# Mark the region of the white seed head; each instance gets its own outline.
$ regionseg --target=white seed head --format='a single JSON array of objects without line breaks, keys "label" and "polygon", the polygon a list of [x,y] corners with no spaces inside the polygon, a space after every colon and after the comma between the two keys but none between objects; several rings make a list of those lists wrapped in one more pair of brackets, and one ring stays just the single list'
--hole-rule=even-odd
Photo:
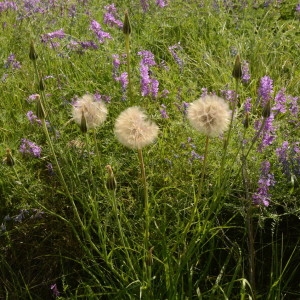
[{"label": "white seed head", "polygon": [[76,101],[76,102],[73,106],[72,112],[73,118],[78,125],[80,126],[82,125],[82,121],[83,115],[85,120],[87,129],[91,129],[100,126],[106,119],[108,111],[105,105],[102,101],[95,101],[94,96],[89,94],[87,94],[83,96],[83,97]]},{"label": "white seed head", "polygon": [[190,123],[195,129],[204,134],[211,137],[215,137],[223,133],[228,127],[230,122],[231,112],[228,105],[225,100],[215,95],[207,95],[199,99],[190,104],[187,110],[187,117]]},{"label": "white seed head", "polygon": [[141,108],[135,106],[126,109],[120,114],[116,120],[115,127],[115,132],[116,136],[120,143],[129,148],[134,149],[141,149],[145,146],[152,143],[157,138],[159,130],[158,126],[154,123],[148,120],[147,121],[147,117],[141,109]]}]

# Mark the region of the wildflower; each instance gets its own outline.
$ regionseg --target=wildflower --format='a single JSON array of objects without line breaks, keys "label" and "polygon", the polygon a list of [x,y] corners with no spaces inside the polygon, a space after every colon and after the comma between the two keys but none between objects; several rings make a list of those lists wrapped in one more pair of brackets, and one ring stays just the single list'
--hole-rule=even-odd
[{"label": "wildflower", "polygon": [[270,162],[266,161],[261,164],[261,174],[258,183],[258,187],[257,192],[253,194],[252,198],[255,205],[263,205],[267,207],[269,206],[270,201],[269,188],[275,185],[274,175],[269,173],[270,171]]},{"label": "wildflower", "polygon": [[38,119],[36,115],[33,115],[35,114],[31,111],[28,111],[26,114],[27,117],[31,124],[37,123],[38,125],[42,125],[42,123],[40,119]]},{"label": "wildflower", "polygon": [[97,50],[98,49],[98,45],[97,45],[92,41],[83,41],[79,42],[80,46],[84,49],[93,49]]},{"label": "wildflower", "polygon": [[22,142],[20,146],[19,150],[22,154],[26,155],[28,154],[33,156],[34,157],[39,158],[41,155],[41,147],[36,144],[33,142],[27,139],[24,138],[20,141]]},{"label": "wildflower", "polygon": [[5,2],[0,2],[0,13],[4,11],[9,10],[9,9],[14,10],[16,11],[18,8],[16,3],[12,1],[3,1]]},{"label": "wildflower", "polygon": [[141,64],[143,65],[152,66],[156,65],[155,58],[154,60],[154,55],[151,51],[145,50],[138,52],[138,55],[142,57]]},{"label": "wildflower", "polygon": [[35,101],[40,98],[40,95],[38,94],[33,94],[29,96],[28,95],[27,102],[30,103],[31,103]]},{"label": "wildflower", "polygon": [[105,105],[102,101],[95,101],[95,96],[88,94],[84,95],[84,96],[73,103],[72,113],[74,121],[80,126],[84,125],[82,123],[83,119],[85,120],[86,130],[100,126],[106,119],[108,111]]},{"label": "wildflower", "polygon": [[53,39],[56,38],[61,39],[65,38],[66,34],[64,33],[63,29],[59,29],[59,30],[53,32],[47,33],[41,36],[41,40],[43,43],[47,43]]},{"label": "wildflower", "polygon": [[166,106],[163,104],[162,103],[160,111],[162,119],[163,118],[164,119],[169,118],[169,117],[166,111]]},{"label": "wildflower", "polygon": [[4,67],[7,68],[11,67],[13,69],[19,69],[21,68],[21,64],[20,62],[16,60],[15,55],[11,53],[8,57],[5,63]]},{"label": "wildflower", "polygon": [[51,284],[50,290],[51,288],[54,297],[59,297],[60,293],[57,287],[56,283],[52,285]]},{"label": "wildflower", "polygon": [[155,98],[157,97],[159,84],[158,80],[150,76],[151,71],[150,70],[150,66],[152,66],[156,65],[156,63],[154,59],[154,54],[149,51],[146,50],[138,52],[138,55],[142,56],[142,58],[140,64],[140,71],[141,81],[140,79],[141,87],[141,92],[142,96],[145,96],[150,95]]},{"label": "wildflower", "polygon": [[204,134],[212,137],[217,136],[225,131],[229,125],[230,121],[231,112],[227,103],[223,99],[219,97],[214,95],[210,96],[207,96],[199,99],[190,104],[187,110],[187,117],[194,128]]},{"label": "wildflower", "polygon": [[94,20],[92,20],[90,24],[90,28],[96,35],[100,43],[104,43],[105,39],[111,39],[111,37],[109,33],[102,31],[101,25],[96,21]]},{"label": "wildflower", "polygon": [[147,117],[141,109],[140,107],[135,106],[128,108],[121,113],[117,119],[115,125],[115,132],[116,136],[120,143],[129,148],[134,149],[140,149],[152,143],[157,137],[159,129],[157,125],[151,121],[147,120]]},{"label": "wildflower", "polygon": [[178,50],[182,50],[182,48],[180,44],[180,42],[178,42],[178,43],[172,46],[169,46],[168,48],[173,58],[176,62],[179,67],[179,68],[182,73],[183,69],[184,64],[182,59],[178,56],[177,51]]},{"label": "wildflower", "polygon": [[116,4],[111,4],[104,7],[105,11],[106,11],[104,15],[104,23],[112,27],[117,26],[115,27],[121,28],[123,27],[123,23],[119,20],[117,18],[117,11],[115,5]]},{"label": "wildflower", "polygon": [[285,89],[283,88],[276,94],[275,99],[275,106],[271,109],[278,112],[279,113],[285,113],[286,111],[285,103],[286,103]]},{"label": "wildflower", "polygon": [[142,9],[144,13],[148,11],[149,9],[149,0],[140,0],[140,1],[142,8]]},{"label": "wildflower", "polygon": [[261,101],[262,107],[265,107],[267,103],[271,100],[273,92],[273,81],[270,77],[266,76],[265,76],[261,78],[258,93],[259,97]]},{"label": "wildflower", "polygon": [[221,93],[224,98],[229,102],[234,103],[236,99],[237,99],[239,95],[236,94],[236,91],[228,89],[226,90],[221,90]]},{"label": "wildflower", "polygon": [[244,104],[244,110],[247,114],[248,113],[251,111],[251,100],[253,100],[249,97],[247,97]]},{"label": "wildflower", "polygon": [[264,127],[261,129],[262,123],[262,121],[257,121],[255,124],[255,128],[257,131],[261,130],[260,139],[261,137],[261,141],[259,145],[258,150],[260,152],[265,148],[273,143],[276,137],[275,133],[276,129],[273,125],[274,118],[274,114],[272,112],[269,117],[268,116],[264,122]]},{"label": "wildflower", "polygon": [[251,76],[250,75],[249,66],[248,62],[244,61],[243,60],[242,67],[242,77],[241,79],[243,83],[247,84],[250,80]]},{"label": "wildflower", "polygon": [[288,176],[290,173],[289,161],[288,157],[288,153],[289,145],[288,141],[284,141],[282,144],[282,146],[277,148],[276,150],[276,154],[280,163],[281,163],[284,174]]},{"label": "wildflower", "polygon": [[127,72],[123,72],[120,76],[116,77],[115,76],[115,80],[120,82],[122,87],[122,90],[125,91],[129,81],[128,80],[128,74]]},{"label": "wildflower", "polygon": [[298,115],[299,110],[298,103],[299,99],[300,98],[296,97],[289,96],[289,110],[291,114],[295,117],[299,116]]},{"label": "wildflower", "polygon": [[162,8],[166,6],[167,6],[167,1],[163,0],[156,0],[156,5]]}]

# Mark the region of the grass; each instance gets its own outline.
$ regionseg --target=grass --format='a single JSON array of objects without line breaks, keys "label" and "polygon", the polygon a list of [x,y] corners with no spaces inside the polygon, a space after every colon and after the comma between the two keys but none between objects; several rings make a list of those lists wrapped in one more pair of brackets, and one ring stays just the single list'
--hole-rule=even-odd
[{"label": "grass", "polygon": [[[6,8],[0,12],[2,26],[1,43],[0,88],[0,152],[3,157],[0,182],[0,250],[0,299],[50,299],[55,296],[51,286],[57,284],[60,299],[299,299],[300,291],[297,275],[299,271],[299,183],[300,169],[299,142],[299,116],[291,108],[298,109],[299,105],[299,19],[296,1],[228,1],[227,5],[220,1],[170,1],[166,7],[160,8],[151,0],[148,12],[143,12],[140,1],[114,1],[118,19],[123,21],[127,10],[132,30],[128,44],[121,29],[104,24],[103,17],[107,1],[58,1],[53,4],[41,1],[27,9],[24,1],[15,1],[17,9]],[[205,89],[230,101],[228,91],[238,91],[238,100],[230,129],[221,136],[209,139],[192,128],[186,118],[185,105],[199,98]],[[140,105],[161,130],[157,140],[141,152],[128,149],[119,143],[114,134],[115,120],[122,111],[133,105]],[[257,136],[256,122],[263,119],[258,92],[262,76],[268,76],[273,80],[272,107],[276,104],[276,96],[283,87],[286,97],[285,112],[275,113],[272,143],[258,152],[262,137]],[[107,121],[100,127],[83,134],[71,119],[72,101],[88,93],[102,95],[102,99],[109,97]],[[152,51],[157,65],[150,67],[152,76],[159,81],[158,97],[142,96],[140,82],[141,50]],[[268,161],[276,183],[269,188],[270,206],[254,205],[253,196],[257,191],[261,175],[261,163]],[[237,54],[249,64],[251,78],[247,84],[234,80],[232,72]],[[37,101],[27,101],[29,95],[40,93],[47,123],[30,123],[26,116],[27,111],[37,112]],[[113,55],[119,55],[122,61],[117,75],[130,70],[131,89],[123,91],[120,83],[113,78]],[[39,158],[19,152],[22,137],[27,138],[41,147],[42,151]],[[96,20],[113,37],[101,44],[89,28],[91,20]],[[112,165],[117,182],[115,193],[106,188],[106,165]],[[40,37],[63,28],[65,36],[46,43]],[[248,116],[249,126],[245,128],[244,104],[248,97],[252,98],[252,108]],[[284,166],[277,153],[285,140],[289,145]],[[31,41],[38,56],[35,67],[29,56]],[[91,40],[99,47],[85,49],[77,43]],[[122,56],[127,52],[125,45],[130,45],[130,66]],[[169,117],[164,119],[160,113],[163,104]],[[168,48],[174,45],[177,59]],[[14,166],[9,165],[10,153],[14,161]],[[60,42],[57,47],[51,48],[51,43]],[[37,8],[43,8],[48,13],[41,13]]]}]

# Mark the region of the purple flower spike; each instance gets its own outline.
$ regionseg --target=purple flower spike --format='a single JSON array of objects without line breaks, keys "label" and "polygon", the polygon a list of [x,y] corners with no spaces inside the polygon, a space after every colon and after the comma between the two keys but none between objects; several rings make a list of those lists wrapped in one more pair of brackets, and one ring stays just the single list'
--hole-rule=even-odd
[{"label": "purple flower spike", "polygon": [[117,11],[115,5],[116,4],[112,4],[104,7],[106,11],[104,15],[104,23],[112,27],[116,27],[121,28],[123,27],[123,23],[119,20],[117,18]]},{"label": "purple flower spike", "polygon": [[286,111],[286,106],[285,108],[286,99],[285,90],[283,87],[277,94],[275,97],[275,106],[271,109],[278,112],[279,113],[285,113]]},{"label": "purple flower spike", "polygon": [[270,202],[269,188],[275,185],[274,175],[269,173],[270,171],[270,162],[266,161],[261,164],[261,174],[258,183],[258,188],[256,193],[254,193],[252,198],[255,205],[262,205],[266,207],[268,207]]},{"label": "purple flower spike", "polygon": [[266,76],[265,76],[261,78],[258,93],[259,97],[261,100],[262,107],[266,107],[265,106],[272,97],[273,91],[273,81],[270,77]]},{"label": "purple flower spike", "polygon": [[111,39],[111,37],[109,33],[102,31],[101,25],[96,21],[94,20],[92,20],[90,24],[90,28],[96,35],[100,43],[104,43],[105,39]]},{"label": "purple flower spike", "polygon": [[20,146],[19,150],[22,154],[26,155],[28,154],[34,157],[39,158],[41,155],[41,147],[36,144],[33,142],[27,139],[24,138],[20,141],[22,142]]}]

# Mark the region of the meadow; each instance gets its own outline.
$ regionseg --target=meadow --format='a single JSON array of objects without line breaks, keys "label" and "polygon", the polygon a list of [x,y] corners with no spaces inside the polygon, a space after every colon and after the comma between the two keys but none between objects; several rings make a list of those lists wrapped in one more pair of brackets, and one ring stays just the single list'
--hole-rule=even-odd
[{"label": "meadow", "polygon": [[0,151],[2,159],[0,166],[0,299],[166,299],[170,300],[189,299],[300,299],[300,202],[300,55],[300,2],[292,0],[118,0],[112,2],[103,0],[18,0],[0,2]]}]

